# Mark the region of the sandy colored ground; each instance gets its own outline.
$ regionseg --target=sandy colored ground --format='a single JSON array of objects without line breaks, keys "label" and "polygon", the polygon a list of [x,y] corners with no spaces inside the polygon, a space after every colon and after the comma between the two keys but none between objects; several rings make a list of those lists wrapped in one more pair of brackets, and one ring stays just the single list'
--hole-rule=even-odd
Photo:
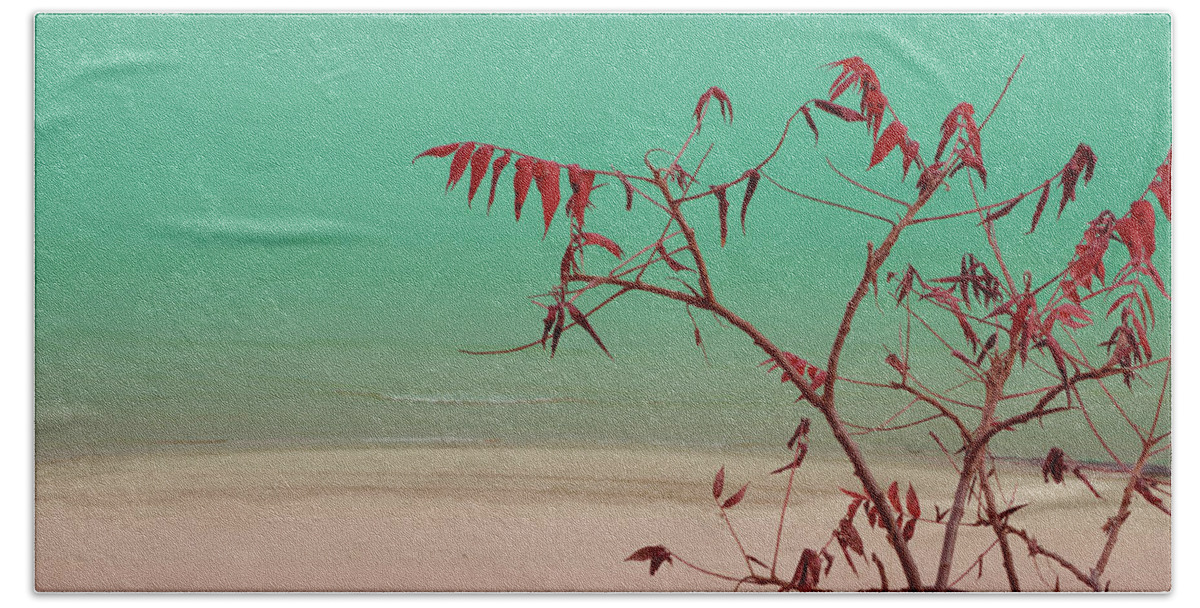
[{"label": "sandy colored ground", "polygon": [[[730,590],[733,584],[704,576],[676,563],[649,577],[646,564],[623,561],[635,548],[661,543],[695,564],[732,575],[744,576],[746,568],[710,497],[712,476],[721,465],[727,466],[727,495],[749,480],[747,499],[729,514],[749,552],[770,564],[786,475],[768,476],[789,454],[638,448],[517,447],[468,445],[236,450],[86,458],[36,464],[36,587],[43,591],[126,590],[154,591],[483,590],[623,591]],[[1033,467],[1009,465],[1000,469],[1006,492],[1016,484],[1018,502],[1032,502],[1011,521],[1032,531],[1043,544],[1081,562],[1093,562],[1103,541],[1099,528],[1116,509],[1122,483],[1117,477],[1094,472],[1091,478],[1105,499],[1096,501],[1078,482],[1047,486]],[[850,483],[849,468],[828,457],[806,461],[788,514],[778,570],[789,578],[802,548],[823,546],[849,502],[836,488]],[[1171,583],[1170,519],[1139,501],[1109,567],[1113,590],[1167,590]],[[938,503],[945,510],[953,489],[947,463],[897,460],[877,474],[914,483],[928,518]],[[1082,588],[1069,574],[1041,559],[1036,568],[1019,545],[1015,548],[1023,586],[1029,590],[1051,588],[1058,573],[1064,589]],[[920,521],[913,543],[927,580],[933,580],[942,527]],[[844,589],[879,585],[877,571],[858,560],[860,579],[850,572],[834,544],[837,561],[828,586]],[[969,573],[959,586],[974,590],[1006,590],[997,549],[986,557],[982,579]],[[978,529],[969,529],[959,547],[955,578],[994,539]],[[903,579],[880,531],[870,531],[861,515],[857,520],[867,545],[884,559],[893,586]]]}]

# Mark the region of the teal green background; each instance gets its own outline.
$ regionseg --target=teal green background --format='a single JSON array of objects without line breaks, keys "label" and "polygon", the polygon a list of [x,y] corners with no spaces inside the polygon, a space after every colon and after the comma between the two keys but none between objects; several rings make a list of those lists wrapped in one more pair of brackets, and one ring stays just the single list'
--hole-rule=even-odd
[{"label": "teal green background", "polygon": [[[982,139],[990,181],[983,202],[1000,201],[1057,173],[1081,140],[1100,158],[1095,178],[1056,221],[1053,206],[1030,237],[1031,200],[1000,225],[1000,238],[1011,265],[1046,281],[1067,263],[1087,221],[1106,208],[1121,216],[1147,185],[1171,144],[1170,19],[1164,15],[242,15],[38,15],[35,36],[36,446],[38,458],[150,448],[182,442],[502,441],[733,446],[780,444],[806,409],[776,377],[754,367],[763,357],[744,337],[701,316],[709,361],[694,348],[691,324],[677,304],[633,294],[592,319],[617,359],[610,361],[581,333],[569,333],[553,361],[540,351],[476,358],[456,351],[514,346],[540,336],[542,312],[526,299],[552,286],[567,231],[560,216],[544,240],[533,195],[525,222],[513,222],[511,189],[502,187],[490,216],[480,198],[469,210],[464,187],[443,195],[449,159],[409,160],[432,145],[467,140],[488,142],[568,164],[637,171],[648,148],[677,149],[692,126],[691,112],[701,92],[717,84],[732,96],[736,119],[730,127],[710,117],[689,159],[715,144],[700,178],[707,184],[732,179],[772,150],[787,116],[808,99],[826,96],[834,75],[822,64],[859,54],[875,68],[894,107],[930,156],[946,112],[966,100],[985,116],[1021,55],[1026,59]],[[727,248],[715,247],[716,216],[707,206],[692,211],[723,301],[787,349],[822,361],[863,263],[866,240],[882,240],[882,223],[801,201],[763,182],[748,216],[746,237],[733,229]],[[865,195],[831,174],[824,159],[894,195],[911,198],[913,178],[901,185],[897,157],[864,175],[871,141],[863,129],[820,114],[821,146],[800,123],[766,172],[800,191],[891,215],[897,206]],[[931,278],[956,273],[962,252],[988,253],[974,222],[965,219],[907,231],[887,267],[900,272],[910,261]],[[864,379],[889,380],[883,344],[896,351],[898,314],[882,295],[860,311],[843,371]],[[611,185],[597,192],[588,225],[631,249],[658,236],[660,216],[643,200],[627,215],[622,189]],[[1102,455],[1079,417],[1061,417],[1019,437],[1002,437],[1001,451],[1033,456],[1056,444],[1083,458]],[[873,425],[904,404],[894,396],[845,386],[840,407],[851,422]],[[939,347],[922,337],[912,347],[918,373],[948,386],[960,376]],[[935,450],[924,431],[866,440],[922,452]],[[927,213],[966,209],[970,196],[960,179]],[[1170,226],[1159,213],[1157,265],[1170,285]],[[1157,299],[1156,355],[1170,350],[1170,305]],[[1127,402],[1143,416],[1153,408],[1160,371]],[[1085,395],[1117,445],[1124,445],[1112,406]],[[1080,338],[1095,345],[1112,327],[1103,323]],[[1110,274],[1124,262],[1119,244],[1108,255]],[[1030,367],[1030,382],[1049,382]]]}]

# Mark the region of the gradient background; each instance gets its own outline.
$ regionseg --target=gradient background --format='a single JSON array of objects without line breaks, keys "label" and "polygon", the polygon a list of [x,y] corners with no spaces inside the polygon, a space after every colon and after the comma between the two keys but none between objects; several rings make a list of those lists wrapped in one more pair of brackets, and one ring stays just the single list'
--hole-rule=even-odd
[{"label": "gradient background", "polygon": [[[1087,221],[1107,207],[1121,216],[1151,178],[1171,143],[1170,20],[1165,16],[713,15],[563,16],[40,15],[35,22],[36,445],[38,458],[148,448],[179,442],[505,441],[729,445],[781,443],[798,416],[792,391],[753,366],[763,358],[745,338],[700,317],[710,362],[693,347],[691,325],[678,305],[635,294],[593,318],[617,360],[607,360],[583,333],[569,333],[553,362],[540,351],[486,358],[461,355],[456,348],[500,348],[537,338],[543,312],[525,300],[552,285],[567,228],[559,217],[544,242],[532,197],[532,221],[512,222],[510,189],[500,190],[492,217],[465,206],[465,187],[443,196],[448,159],[408,160],[431,145],[466,140],[490,142],[566,163],[636,171],[646,148],[677,148],[689,130],[696,97],[714,83],[730,93],[737,116],[731,127],[710,118],[700,141],[716,143],[701,179],[730,180],[773,148],[784,120],[805,100],[825,95],[834,76],[822,64],[859,54],[875,68],[892,103],[929,154],[944,114],[962,100],[986,114],[1021,54],[1026,61],[983,136],[991,203],[1027,189],[1059,170],[1081,140],[1101,159],[1095,177],[1058,221],[1048,212],[1036,234],[1026,237],[1032,200],[999,226],[1008,261],[1044,280],[1064,267]],[[746,238],[735,229],[725,250],[715,247],[715,211],[693,212],[722,300],[790,351],[819,360],[826,353],[844,303],[861,272],[866,240],[882,240],[880,223],[803,202],[762,183],[749,213]],[[898,184],[898,158],[862,175],[871,145],[862,128],[819,115],[821,146],[800,126],[767,173],[807,193],[891,214],[893,204],[863,196],[829,172],[824,159],[897,196],[911,197],[911,184]],[[926,277],[954,274],[962,252],[987,253],[981,236],[967,219],[907,231],[887,267],[898,271],[911,261]],[[867,379],[889,379],[883,344],[895,351],[897,314],[884,298],[860,309],[843,372]],[[658,235],[659,217],[644,203],[626,215],[619,186],[599,191],[588,225],[628,247]],[[1079,417],[1063,417],[997,444],[999,451],[1033,456],[1056,444],[1083,458],[1102,454]],[[843,386],[840,407],[850,421],[874,425],[903,402]],[[915,342],[913,355],[935,354],[917,373],[956,384],[955,364],[928,340]],[[1170,225],[1159,215],[1157,265],[1170,284]],[[935,450],[923,432],[870,439],[908,450]],[[1157,299],[1156,355],[1169,349],[1170,306]],[[929,213],[966,209],[970,196],[959,189],[931,202]],[[1129,402],[1137,412],[1152,408],[1158,387],[1144,387]],[[1100,424],[1117,430],[1117,414],[1092,397]],[[1101,330],[1081,333],[1083,343],[1108,338]],[[1119,268],[1122,247],[1113,247],[1108,266]]]}]

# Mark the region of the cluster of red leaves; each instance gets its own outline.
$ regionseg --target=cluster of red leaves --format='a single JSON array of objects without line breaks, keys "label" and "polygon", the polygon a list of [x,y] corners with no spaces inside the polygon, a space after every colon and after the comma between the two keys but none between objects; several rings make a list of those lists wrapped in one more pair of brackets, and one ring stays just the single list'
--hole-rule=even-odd
[{"label": "cluster of red leaves", "polygon": [[[819,140],[819,133],[809,108],[809,104],[846,122],[866,122],[874,140],[879,139],[879,131],[888,103],[886,96],[881,92],[880,82],[873,69],[860,58],[856,56],[828,64],[826,67],[841,67],[842,71],[836,78],[830,87],[828,100],[814,99],[803,105],[800,109],[814,135],[815,139]],[[838,97],[856,85],[861,91],[860,110],[854,110],[848,107],[835,103]]]},{"label": "cluster of red leaves", "polygon": [[707,105],[711,99],[717,98],[723,118],[726,118],[731,125],[733,118],[733,111],[731,101],[729,97],[725,91],[719,87],[713,86],[706,91],[699,99],[694,111],[694,116],[697,122],[697,130],[699,130],[700,124],[704,116],[704,112]]},{"label": "cluster of red leaves", "polygon": [[761,175],[757,169],[752,168],[744,172],[740,178],[734,182],[720,185],[710,185],[710,191],[718,203],[718,215],[721,247],[725,246],[728,232],[727,217],[730,204],[728,199],[727,190],[731,185],[744,180],[746,185],[743,195],[740,217],[742,232],[746,234],[746,219],[749,205],[756,191]]},{"label": "cluster of red leaves", "polygon": [[831,85],[829,93],[829,101],[834,102],[843,93],[855,86],[861,89],[860,110],[872,132],[873,139],[877,137],[884,113],[888,104],[888,100],[881,90],[880,82],[875,72],[861,57],[855,56],[828,64],[826,67],[841,67],[842,71]]},{"label": "cluster of red leaves", "polygon": [[[854,518],[861,507],[871,529],[883,526],[878,506],[873,504],[867,495],[845,489],[838,488],[851,499],[845,517],[840,521],[839,526],[834,532],[834,536],[842,546],[844,554],[848,549],[862,556],[864,555],[861,538],[854,526]],[[915,533],[916,522],[920,519],[922,511],[919,498],[910,482],[903,502],[901,502],[899,484],[894,481],[888,488],[887,496],[889,504],[896,515],[896,524],[901,528],[903,539],[907,541],[912,539]],[[907,511],[908,519],[904,519]],[[849,563],[849,555],[845,554]]]},{"label": "cluster of red leaves", "polygon": [[[806,360],[790,352],[784,351],[783,356],[791,366],[803,375],[807,375],[814,386],[819,386],[825,383],[827,375],[825,371],[811,364]],[[782,367],[771,358],[759,364],[760,367],[769,363],[771,364],[767,371],[774,371]],[[785,383],[792,381],[791,376],[787,371],[783,371],[780,382]]]},{"label": "cluster of red leaves", "polygon": [[971,103],[961,102],[945,118],[941,127],[941,137],[935,158],[935,164],[941,161],[941,157],[951,139],[955,137],[955,144],[952,150],[952,155],[957,156],[960,162],[951,172],[948,178],[964,167],[974,169],[979,176],[985,189],[987,184],[987,173],[982,161],[981,140],[978,127],[973,118],[974,109]]},{"label": "cluster of red leaves", "polygon": [[[1059,219],[1068,201],[1074,201],[1076,197],[1076,189],[1079,176],[1083,175],[1085,185],[1092,179],[1097,161],[1097,158],[1090,146],[1081,142],[1060,173],[1060,184],[1062,192],[1058,214]],[[1042,193],[1034,213],[1029,234],[1033,233],[1048,201],[1050,188],[1053,177],[1041,187]]]},{"label": "cluster of red leaves", "polygon": [[1102,260],[1107,251],[1116,222],[1115,218],[1111,211],[1105,210],[1095,219],[1090,222],[1080,243],[1076,245],[1074,258],[1068,263],[1066,276],[1061,283],[1062,293],[1075,302],[1080,302],[1077,288],[1081,285],[1092,291],[1092,277],[1098,278],[1101,284],[1105,283],[1105,268]]},{"label": "cluster of red leaves", "polygon": [[1081,463],[1067,456],[1061,448],[1052,447],[1043,462],[1042,467],[1044,482],[1048,484],[1051,479],[1057,484],[1063,483],[1065,472],[1070,472],[1084,483],[1097,499],[1101,497],[1083,472]]},{"label": "cluster of red leaves", "polygon": [[[446,190],[452,190],[470,167],[470,181],[468,193],[468,205],[472,201],[489,169],[493,172],[488,202],[489,211],[494,201],[496,190],[501,173],[516,154],[513,185],[515,218],[519,220],[531,184],[536,185],[542,201],[544,228],[546,234],[561,201],[560,177],[563,166],[556,162],[525,155],[511,150],[474,142],[462,142],[433,147],[414,157],[413,161],[426,156],[442,158],[453,155]],[[593,183],[597,173],[572,164],[567,166],[569,181],[573,192],[567,203],[566,212],[577,224],[582,225],[584,210],[591,205],[589,197],[598,186]],[[632,203],[631,185],[623,178],[627,188],[627,207]],[[498,150],[504,153],[493,162],[492,158]]]},{"label": "cluster of red leaves", "polygon": [[1131,389],[1133,374],[1131,368],[1152,356],[1147,334],[1144,323],[1135,315],[1130,307],[1126,306],[1122,311],[1122,323],[1115,328],[1108,340],[1099,344],[1108,348],[1109,356],[1108,364],[1117,366],[1124,370],[1123,379],[1127,387]]}]

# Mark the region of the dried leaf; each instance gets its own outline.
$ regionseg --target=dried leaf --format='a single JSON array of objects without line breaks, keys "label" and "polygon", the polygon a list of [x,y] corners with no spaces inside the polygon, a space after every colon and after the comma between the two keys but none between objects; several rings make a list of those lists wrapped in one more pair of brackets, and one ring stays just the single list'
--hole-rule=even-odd
[{"label": "dried leaf", "polygon": [[855,553],[865,557],[865,551],[863,542],[851,519],[845,518],[839,522],[839,527],[836,531],[839,541]]},{"label": "dried leaf", "polygon": [[714,195],[718,203],[718,210],[721,248],[725,246],[727,238],[727,217],[729,206],[729,202],[727,199],[725,186],[710,186],[710,190]]},{"label": "dried leaf", "polygon": [[903,511],[899,497],[899,489],[898,482],[894,481],[889,487],[887,493],[888,499],[891,505],[897,514],[902,514]]},{"label": "dried leaf", "polygon": [[714,500],[718,500],[723,492],[724,485],[725,469],[723,465],[714,478],[713,487],[712,489]]},{"label": "dried leaf", "polygon": [[880,590],[885,592],[889,590],[888,586],[888,582],[883,564],[878,555],[873,552],[871,557],[878,570],[880,576],[881,584]]},{"label": "dried leaf", "polygon": [[718,101],[723,118],[727,118],[732,124],[733,114],[731,102],[727,94],[719,87],[713,86],[704,93],[699,99],[694,111],[694,116],[698,124],[704,116],[704,109],[710,100],[715,97]]}]

